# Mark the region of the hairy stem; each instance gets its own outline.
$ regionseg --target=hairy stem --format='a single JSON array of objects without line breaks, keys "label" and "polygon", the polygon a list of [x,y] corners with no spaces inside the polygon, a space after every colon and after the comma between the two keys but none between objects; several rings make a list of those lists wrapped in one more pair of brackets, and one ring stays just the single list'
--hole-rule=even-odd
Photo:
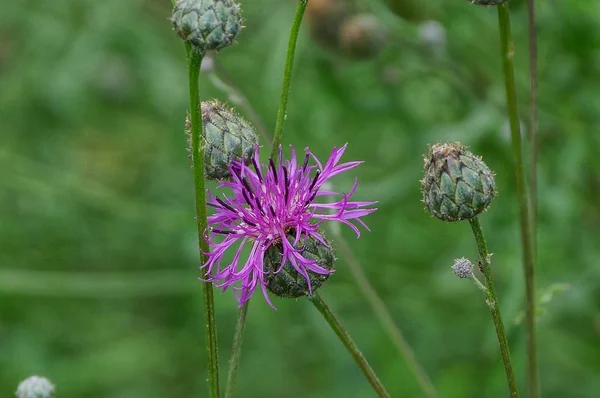
[{"label": "hairy stem", "polygon": [[495,290],[492,274],[490,259],[482,228],[477,217],[469,220],[477,245],[480,259],[479,261],[480,267],[484,275],[486,284],[486,300],[494,322],[507,379],[511,397],[516,398],[519,396],[512,366],[509,348],[501,315],[499,302]]},{"label": "hairy stem", "polygon": [[[530,88],[529,121],[529,147],[530,151],[529,168],[529,180],[531,212],[532,250],[533,261],[535,264],[537,253],[537,219],[538,203],[537,180],[538,142],[538,65],[537,32],[534,0],[528,0],[528,20],[529,54]],[[532,330],[529,338],[528,349],[529,362],[528,391],[530,398],[535,398],[539,397],[539,378],[538,374],[534,331]],[[528,315],[528,322],[535,322],[534,314]],[[533,265],[530,272],[533,285]],[[529,288],[534,291],[534,285]]]},{"label": "hairy stem", "polygon": [[[192,153],[195,194],[195,203],[198,238],[201,264],[205,264],[207,259],[205,253],[209,252],[209,246],[203,235],[207,227],[207,214],[205,192],[204,161],[204,147],[200,145],[202,130],[202,119],[200,110],[199,83],[200,66],[203,55],[186,43],[186,50],[188,61],[190,112],[192,143]],[[203,282],[203,290],[206,324],[206,343],[208,355],[209,380],[209,397],[214,398],[220,398],[218,352],[215,311],[214,306],[213,287],[211,282]]]},{"label": "hairy stem", "polygon": [[370,383],[373,387],[379,397],[386,398],[390,397],[388,393],[369,364],[366,359],[356,345],[349,334],[336,317],[319,293],[316,293],[308,297],[310,300],[320,312],[357,363]]},{"label": "hairy stem", "polygon": [[409,343],[407,342],[398,326],[395,323],[390,313],[372,285],[367,278],[360,263],[354,256],[348,244],[339,233],[334,233],[336,237],[337,246],[341,253],[350,267],[351,272],[364,296],[366,297],[380,323],[398,350],[400,354],[415,377],[425,396],[429,398],[437,398],[438,394],[436,389],[432,382],[417,359],[413,350]]},{"label": "hairy stem", "polygon": [[273,140],[271,156],[275,162],[275,156],[281,143],[283,132],[284,123],[286,118],[286,113],[292,74],[297,41],[302,21],[308,2],[308,0],[297,0],[297,6],[294,20],[289,39],[285,64],[282,88],[278,110],[274,137]]},{"label": "hairy stem", "polygon": [[232,398],[235,385],[240,356],[241,356],[241,351],[245,327],[248,308],[250,301],[247,301],[242,307],[239,312],[239,316],[237,322],[234,336],[232,352],[225,393],[225,398]]}]

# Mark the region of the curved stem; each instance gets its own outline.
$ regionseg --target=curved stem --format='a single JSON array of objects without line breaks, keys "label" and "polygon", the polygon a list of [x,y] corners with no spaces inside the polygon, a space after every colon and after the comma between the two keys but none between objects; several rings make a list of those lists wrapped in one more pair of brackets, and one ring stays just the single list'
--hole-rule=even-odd
[{"label": "curved stem", "polygon": [[469,220],[477,245],[480,259],[479,264],[485,278],[487,290],[485,291],[487,298],[487,303],[494,322],[506,375],[510,392],[512,398],[518,398],[518,393],[511,361],[510,353],[503,322],[501,316],[499,302],[495,290],[490,262],[490,258],[482,229],[477,217]]},{"label": "curved stem", "polygon": [[242,91],[220,63],[217,58],[213,56],[214,69],[211,75],[211,79],[216,87],[228,94],[230,100],[234,103],[240,106],[259,132],[263,138],[271,144],[272,137],[266,126],[256,111],[251,105],[247,98]]},{"label": "curved stem", "polygon": [[367,299],[380,323],[398,350],[400,354],[415,377],[425,396],[429,398],[437,398],[438,394],[436,389],[432,382],[417,359],[413,350],[409,343],[407,342],[398,326],[395,323],[390,313],[372,285],[367,278],[360,263],[354,256],[348,244],[339,233],[334,233],[337,239],[337,246],[343,256],[346,260],[355,279],[362,293]]},{"label": "curved stem", "polygon": [[346,330],[341,324],[330,308],[325,302],[320,294],[318,292],[308,297],[310,300],[324,317],[361,369],[371,385],[372,385],[378,396],[384,398],[389,398],[389,395],[373,370]]},{"label": "curved stem", "polygon": [[[200,142],[202,130],[202,118],[200,113],[199,80],[200,66],[203,55],[186,43],[186,51],[188,59],[190,111],[192,143],[192,153],[195,194],[195,203],[198,238],[201,264],[206,263],[206,254],[209,250],[209,246],[203,235],[207,227],[207,214],[205,192],[204,161],[204,149]],[[209,380],[209,397],[214,398],[220,398],[218,352],[215,311],[214,306],[213,287],[211,282],[203,282],[203,289],[204,304],[206,321],[206,341],[208,356]]]},{"label": "curved stem", "polygon": [[275,162],[277,152],[282,140],[283,128],[286,117],[286,112],[289,93],[297,40],[304,13],[308,3],[308,0],[297,0],[297,6],[294,20],[289,39],[285,64],[283,82],[278,110],[274,137],[272,147],[271,157]]},{"label": "curved stem", "polygon": [[510,16],[508,2],[498,6],[498,17],[501,40],[501,45],[506,91],[513,150],[516,163],[516,185],[519,204],[521,239],[522,245],[526,293],[526,314],[527,336],[528,368],[528,377],[530,389],[530,394],[537,394],[538,378],[535,321],[535,294],[533,238],[530,208],[530,200],[527,195],[525,183],[524,167],[520,128],[518,116],[517,101],[514,73],[514,45],[511,37]]},{"label": "curved stem", "polygon": [[240,310],[236,326],[233,343],[232,353],[225,392],[225,398],[232,398],[236,380],[238,366],[240,358],[247,313],[250,301],[246,301]]}]

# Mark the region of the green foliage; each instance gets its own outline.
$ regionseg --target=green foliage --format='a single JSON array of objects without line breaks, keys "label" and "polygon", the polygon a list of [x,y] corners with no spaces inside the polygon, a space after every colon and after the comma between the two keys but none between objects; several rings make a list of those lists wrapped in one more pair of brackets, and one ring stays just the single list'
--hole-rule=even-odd
[{"label": "green foliage", "polygon": [[[206,395],[204,332],[193,201],[193,185],[184,131],[187,97],[184,49],[168,21],[171,12],[169,0],[34,0],[5,2],[0,13],[0,396],[12,396],[20,380],[39,373],[54,381],[59,397],[201,397]],[[357,63],[331,54],[313,44],[305,29],[300,39],[283,143],[310,147],[321,157],[334,146],[349,143],[346,159],[367,161],[357,171],[360,182],[356,200],[379,200],[379,210],[365,219],[372,230],[351,246],[444,398],[501,397],[507,392],[493,327],[485,304],[472,284],[456,278],[450,270],[453,258],[477,256],[467,223],[441,223],[424,212],[418,183],[427,146],[438,141],[461,141],[486,160],[495,175],[499,195],[481,220],[488,240],[519,384],[524,387],[524,326],[515,322],[523,308],[523,282],[512,158],[508,136],[495,9],[471,6],[464,1],[428,2],[428,8],[447,30],[447,47],[439,53],[419,42],[417,22],[402,21],[378,2],[367,2],[389,29],[389,45],[377,60]],[[538,289],[542,292],[557,282],[571,287],[544,306],[545,316],[538,321],[543,397],[590,398],[600,390],[600,270],[597,251],[600,222],[600,134],[595,133],[600,123],[600,31],[596,28],[600,5],[593,0],[557,3],[538,1],[540,48],[540,177]],[[342,346],[308,300],[273,299],[278,311],[257,299],[250,309],[237,387],[239,397],[371,397],[372,391]],[[217,56],[271,130],[274,126],[286,45],[294,8],[293,1],[242,0],[246,27],[235,44]],[[421,395],[417,384],[397,355],[341,260],[323,292],[394,397]],[[521,5],[513,14],[520,113],[525,123],[528,97],[526,10]],[[227,364],[238,309],[230,292],[216,296],[221,362]],[[205,74],[201,78],[202,98],[228,98]],[[340,176],[338,189],[350,189],[353,180]]]}]

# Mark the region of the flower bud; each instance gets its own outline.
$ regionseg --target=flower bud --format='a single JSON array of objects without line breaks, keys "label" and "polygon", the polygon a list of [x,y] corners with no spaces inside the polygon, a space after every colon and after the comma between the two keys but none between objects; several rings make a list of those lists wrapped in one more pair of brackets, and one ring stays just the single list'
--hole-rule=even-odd
[{"label": "flower bud", "polygon": [[430,148],[429,154],[425,159],[425,176],[421,182],[422,188],[423,200],[431,214],[439,219],[446,221],[459,221],[473,218],[486,209],[496,195],[496,190],[493,173],[481,159],[470,152],[460,143],[452,144],[437,144]]},{"label": "flower bud", "polygon": [[[281,243],[276,243],[266,250],[264,261],[264,267],[266,274],[265,279],[268,291],[280,297],[293,298],[311,295],[306,278],[298,272],[288,259],[281,270],[282,252],[282,247]],[[309,260],[314,260],[319,266],[328,270],[333,271],[335,258],[331,247],[324,245],[316,239],[312,237],[301,236],[299,243],[294,247],[301,252],[301,256]],[[310,281],[310,285],[313,293],[325,283],[331,274],[319,274],[311,271],[307,271]],[[290,232],[287,236],[288,241],[293,245],[295,238],[295,232]],[[325,235],[321,232],[321,236]]]},{"label": "flower bud", "polygon": [[16,391],[16,398],[51,398],[55,390],[55,386],[47,379],[43,377],[35,376],[31,376],[20,383]]},{"label": "flower bud", "polygon": [[339,31],[344,21],[352,15],[353,11],[346,0],[310,0],[306,10],[306,18],[309,26],[312,39],[323,47],[330,50],[339,51]]},{"label": "flower bud", "polygon": [[473,264],[469,259],[465,258],[460,258],[455,260],[453,267],[452,265],[452,270],[454,274],[461,278],[473,278]]},{"label": "flower bud", "polygon": [[427,2],[420,0],[386,0],[387,5],[392,12],[398,16],[408,21],[417,22],[425,20],[429,17],[431,13],[428,9]]},{"label": "flower bud", "polygon": [[369,58],[376,58],[385,47],[387,43],[387,32],[377,17],[371,14],[357,14],[345,20],[340,28],[339,37],[340,49],[347,55],[356,58],[364,59]]},{"label": "flower bud", "polygon": [[[212,180],[223,180],[231,177],[229,167],[234,160],[249,164],[254,156],[255,148],[258,143],[258,137],[253,127],[243,118],[233,110],[216,100],[202,102],[201,109],[203,124],[203,134],[201,143],[205,152],[205,178]],[[191,153],[191,125],[189,115],[186,119],[186,132],[190,137],[189,143]]]},{"label": "flower bud", "polygon": [[203,53],[210,50],[219,50],[232,44],[242,28],[242,20],[240,7],[235,0],[177,0],[173,9],[171,21],[177,34],[184,40]]},{"label": "flower bud", "polygon": [[473,4],[479,5],[492,6],[500,5],[506,2],[508,0],[466,0],[469,2]]}]

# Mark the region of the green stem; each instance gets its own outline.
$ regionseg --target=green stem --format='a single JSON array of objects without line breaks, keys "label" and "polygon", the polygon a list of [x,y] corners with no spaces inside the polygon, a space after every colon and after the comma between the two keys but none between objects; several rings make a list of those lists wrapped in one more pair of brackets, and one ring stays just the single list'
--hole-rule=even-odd
[{"label": "green stem", "polygon": [[394,321],[385,304],[365,275],[360,263],[354,256],[348,244],[339,233],[333,233],[336,237],[337,246],[348,264],[353,275],[361,291],[371,306],[376,316],[398,350],[400,354],[415,377],[425,396],[429,398],[437,398],[438,394],[435,387],[417,359],[413,349],[404,337],[401,331]]},{"label": "green stem", "polygon": [[[190,111],[192,143],[192,153],[195,194],[195,203],[198,238],[201,264],[205,264],[207,260],[206,255],[210,249],[203,235],[207,227],[207,214],[205,192],[204,161],[204,149],[200,142],[202,128],[202,120],[200,108],[199,87],[199,80],[200,66],[203,55],[186,43],[186,50],[188,61]],[[214,398],[220,398],[218,352],[215,311],[214,306],[213,287],[211,282],[204,282],[203,287],[203,292],[206,322],[206,343],[208,355],[209,379],[209,397]]]},{"label": "green stem", "polygon": [[225,393],[225,398],[232,398],[236,380],[237,370],[238,369],[245,327],[248,308],[250,301],[247,301],[242,307],[239,312],[239,315],[236,326],[233,343],[232,354],[230,361],[230,365]]},{"label": "green stem", "polygon": [[286,118],[286,112],[292,74],[297,41],[300,28],[305,11],[308,4],[308,0],[297,0],[297,6],[294,21],[291,30],[288,45],[284,71],[283,83],[278,110],[274,137],[272,147],[271,157],[274,161],[282,139],[284,123]]},{"label": "green stem", "polygon": [[[538,61],[537,38],[537,30],[535,16],[535,7],[534,0],[528,0],[528,24],[529,46],[529,67],[530,75],[529,142],[530,148],[529,179],[531,214],[532,248],[532,255],[533,261],[535,264],[537,253],[537,215],[538,203],[537,180],[538,142],[538,74],[537,67]],[[528,390],[530,398],[535,398],[539,397],[539,377],[537,371],[535,339],[535,335],[531,334],[529,341],[534,341],[528,344],[529,359],[529,383]],[[531,278],[533,283],[533,266],[531,272]],[[532,320],[528,318],[528,323]]]},{"label": "green stem", "polygon": [[527,195],[525,183],[524,167],[520,128],[518,114],[514,72],[514,45],[511,37],[510,16],[508,2],[498,6],[498,18],[500,31],[504,74],[505,78],[506,92],[514,156],[516,161],[516,182],[519,205],[521,238],[526,292],[526,314],[527,336],[528,368],[528,381],[531,397],[537,396],[538,376],[537,356],[536,347],[535,294],[533,238],[530,208],[530,200]]},{"label": "green stem", "polygon": [[336,317],[319,293],[316,293],[309,297],[310,300],[320,312],[357,363],[370,383],[373,387],[379,397],[388,398],[390,397],[388,393],[383,386],[374,371],[370,366],[366,359],[356,345],[349,334]]},{"label": "green stem", "polygon": [[493,280],[491,266],[487,246],[481,226],[477,217],[470,219],[469,221],[477,244],[480,261],[481,269],[484,275],[487,289],[486,293],[488,306],[494,322],[507,379],[511,397],[516,398],[519,396],[512,366],[509,348],[501,315],[499,302],[497,297]]}]

